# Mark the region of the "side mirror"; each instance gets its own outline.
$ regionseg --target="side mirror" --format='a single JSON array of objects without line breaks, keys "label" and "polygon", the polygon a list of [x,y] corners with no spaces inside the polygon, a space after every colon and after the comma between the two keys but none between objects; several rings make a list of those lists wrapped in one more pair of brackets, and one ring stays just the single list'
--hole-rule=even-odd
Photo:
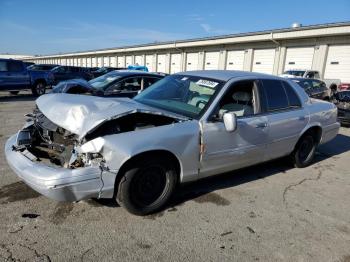
[{"label": "side mirror", "polygon": [[236,130],[237,128],[237,117],[235,113],[225,113],[223,117],[225,127],[227,132],[232,132]]}]

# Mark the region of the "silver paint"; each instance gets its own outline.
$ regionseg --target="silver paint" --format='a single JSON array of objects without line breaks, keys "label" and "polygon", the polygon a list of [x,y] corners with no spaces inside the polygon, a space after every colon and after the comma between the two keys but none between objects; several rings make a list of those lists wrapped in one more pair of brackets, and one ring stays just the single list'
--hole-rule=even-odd
[{"label": "silver paint", "polygon": [[134,156],[152,151],[159,150],[171,153],[178,161],[181,169],[180,178],[181,183],[195,180],[227,171],[245,167],[289,154],[294,148],[298,140],[305,131],[314,126],[322,127],[322,134],[321,143],[328,142],[337,135],[339,128],[336,108],[333,104],[317,100],[309,99],[305,92],[295,82],[290,82],[302,101],[302,108],[278,113],[253,116],[249,117],[239,117],[237,121],[237,130],[233,132],[226,132],[223,122],[212,122],[208,120],[211,113],[229,86],[237,81],[249,79],[279,79],[277,77],[260,74],[236,71],[195,71],[180,74],[203,76],[225,81],[225,85],[199,120],[193,120],[162,110],[150,107],[129,99],[111,99],[86,96],[63,94],[52,94],[43,96],[37,99],[37,106],[46,117],[59,126],[79,136],[82,143],[84,136],[106,121],[120,117],[135,112],[166,115],[179,120],[177,123],[100,137],[75,147],[78,153],[100,153],[104,159],[104,169],[99,165],[95,165],[74,169],[47,166],[29,159],[21,152],[13,151],[11,146],[15,144],[16,135],[12,136],[6,143],[5,150],[7,160],[12,169],[29,185],[39,192],[53,199],[71,201],[94,197],[113,197],[115,181],[122,166]]}]

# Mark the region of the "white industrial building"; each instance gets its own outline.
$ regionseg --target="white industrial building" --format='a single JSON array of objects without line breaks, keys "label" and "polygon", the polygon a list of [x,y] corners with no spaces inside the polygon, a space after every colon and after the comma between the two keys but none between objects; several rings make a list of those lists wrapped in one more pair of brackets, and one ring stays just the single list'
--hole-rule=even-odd
[{"label": "white industrial building", "polygon": [[280,74],[287,69],[311,69],[318,70],[324,78],[341,79],[342,82],[350,82],[350,22],[337,23],[308,26],[299,26],[290,28],[212,37],[195,39],[130,46],[98,50],[51,55],[37,57],[28,60],[38,63],[47,63],[91,67],[100,66],[126,67],[132,64],[146,65],[150,71],[169,73],[175,73],[181,71],[198,70],[203,69],[207,70],[214,69],[241,70],[259,72],[271,74]]}]

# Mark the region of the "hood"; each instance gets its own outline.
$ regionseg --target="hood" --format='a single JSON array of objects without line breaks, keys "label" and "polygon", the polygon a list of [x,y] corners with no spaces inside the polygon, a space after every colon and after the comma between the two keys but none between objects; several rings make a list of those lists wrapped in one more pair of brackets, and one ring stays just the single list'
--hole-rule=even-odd
[{"label": "hood", "polygon": [[104,98],[92,96],[65,94],[48,94],[39,97],[36,101],[36,103],[40,111],[51,121],[55,124],[79,136],[80,141],[87,133],[103,123],[103,122],[136,112],[141,112],[165,115],[177,118],[187,119],[187,118],[176,115],[144,105],[128,98]]}]

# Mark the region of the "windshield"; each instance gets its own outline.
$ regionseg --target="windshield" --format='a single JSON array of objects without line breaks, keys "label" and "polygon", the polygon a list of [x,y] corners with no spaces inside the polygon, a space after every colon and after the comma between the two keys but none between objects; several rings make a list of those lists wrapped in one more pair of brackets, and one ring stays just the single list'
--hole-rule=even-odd
[{"label": "windshield", "polygon": [[193,76],[181,75],[172,75],[166,77],[149,87],[134,98],[138,102],[154,107],[156,107],[192,118],[199,119],[209,105],[217,91],[221,89],[224,84],[224,82],[212,79]]},{"label": "windshield", "polygon": [[121,77],[120,75],[116,75],[115,73],[111,74],[106,74],[88,81],[89,83],[94,89],[99,90],[105,90],[108,86],[110,84],[115,81]]},{"label": "windshield", "polygon": [[305,72],[306,71],[296,70],[287,70],[289,71],[285,71],[284,74],[292,75],[300,77],[304,77],[303,76]]}]

